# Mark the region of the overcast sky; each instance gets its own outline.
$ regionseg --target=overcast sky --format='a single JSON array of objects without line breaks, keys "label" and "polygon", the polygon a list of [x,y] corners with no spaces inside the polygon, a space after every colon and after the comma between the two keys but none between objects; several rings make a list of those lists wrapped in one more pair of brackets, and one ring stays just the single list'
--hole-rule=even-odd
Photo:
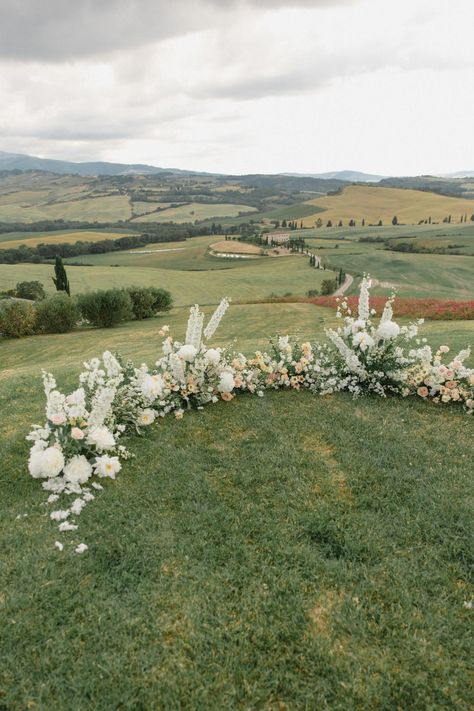
[{"label": "overcast sky", "polygon": [[386,174],[418,174],[474,169],[474,0],[0,0],[0,150],[73,160],[107,160],[232,173],[311,172],[350,169]]}]

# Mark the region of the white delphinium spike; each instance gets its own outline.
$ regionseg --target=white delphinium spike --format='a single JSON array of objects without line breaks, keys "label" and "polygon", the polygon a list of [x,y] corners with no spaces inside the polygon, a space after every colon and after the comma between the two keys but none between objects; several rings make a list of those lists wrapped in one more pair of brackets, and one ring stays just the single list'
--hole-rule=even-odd
[{"label": "white delphinium spike", "polygon": [[327,329],[326,334],[337,348],[344,359],[344,360],[350,371],[360,374],[366,373],[358,357],[344,341],[338,333],[331,329]]},{"label": "white delphinium spike", "polygon": [[109,388],[103,387],[98,392],[93,399],[91,411],[89,417],[88,424],[90,429],[98,427],[102,425],[111,411],[112,404],[115,398],[116,392],[115,388]]},{"label": "white delphinium spike", "polygon": [[361,282],[360,291],[358,309],[359,318],[365,321],[369,318],[369,291],[371,284],[370,278],[365,274]]},{"label": "white delphinium spike", "polygon": [[196,303],[190,310],[190,315],[188,321],[185,340],[185,344],[192,345],[198,350],[200,346],[204,315],[200,311],[199,307]]},{"label": "white delphinium spike", "polygon": [[393,317],[392,300],[393,299],[388,299],[386,303],[380,320],[380,324],[384,323],[386,321],[391,321]]},{"label": "white delphinium spike", "polygon": [[42,380],[43,378],[44,391],[47,396],[52,391],[56,389],[56,382],[52,374],[42,369]]},{"label": "white delphinium spike", "polygon": [[229,306],[229,298],[224,297],[214,312],[209,321],[204,331],[204,335],[206,339],[210,339],[214,334]]},{"label": "white delphinium spike", "polygon": [[183,360],[174,354],[170,355],[170,367],[173,378],[180,384],[185,382],[185,378],[184,365]]},{"label": "white delphinium spike", "polygon": [[461,364],[470,356],[471,352],[471,348],[469,347],[466,349],[461,350],[461,351],[455,356],[451,362],[452,363],[456,363],[454,362],[459,361]]}]

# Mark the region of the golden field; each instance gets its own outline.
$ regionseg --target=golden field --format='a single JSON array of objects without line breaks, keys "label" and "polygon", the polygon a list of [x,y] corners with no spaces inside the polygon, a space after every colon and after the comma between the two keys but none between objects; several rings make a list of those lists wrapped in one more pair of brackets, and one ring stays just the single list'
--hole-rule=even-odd
[{"label": "golden field", "polygon": [[[324,224],[329,220],[337,224],[341,219],[346,226],[350,219],[354,219],[360,224],[361,220],[365,218],[366,223],[377,223],[381,219],[385,225],[389,223],[396,214],[399,223],[414,224],[431,217],[432,222],[441,222],[447,215],[452,215],[452,222],[459,222],[462,215],[467,214],[468,221],[474,211],[474,200],[445,196],[417,190],[352,185],[346,188],[340,194],[316,198],[302,204],[307,205],[314,205],[316,209],[314,214],[302,218],[305,227],[313,227],[318,218],[322,219]],[[323,208],[324,212],[318,211],[317,208]]]}]

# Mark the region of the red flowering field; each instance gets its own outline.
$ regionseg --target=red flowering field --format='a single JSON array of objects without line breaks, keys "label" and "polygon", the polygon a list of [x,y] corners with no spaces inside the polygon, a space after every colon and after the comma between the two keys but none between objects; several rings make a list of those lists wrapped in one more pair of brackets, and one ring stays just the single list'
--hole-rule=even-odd
[{"label": "red flowering field", "polygon": [[[464,301],[447,300],[423,298],[408,298],[398,297],[394,303],[394,316],[400,317],[424,318],[434,320],[467,320],[474,319],[474,300]],[[336,296],[320,296],[306,300],[316,305],[337,308]],[[386,301],[386,296],[370,296],[370,305],[381,315]],[[358,296],[349,296],[345,298],[352,309],[357,309]]]}]

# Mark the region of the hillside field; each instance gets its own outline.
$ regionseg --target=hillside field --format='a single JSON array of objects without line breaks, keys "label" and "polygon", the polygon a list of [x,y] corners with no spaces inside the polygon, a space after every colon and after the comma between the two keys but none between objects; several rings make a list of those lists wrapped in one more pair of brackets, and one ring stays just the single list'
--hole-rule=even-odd
[{"label": "hillside field", "polygon": [[20,232],[0,234],[0,249],[7,249],[16,248],[22,246],[34,247],[42,243],[52,244],[57,243],[74,243],[78,241],[83,241],[94,242],[109,239],[111,240],[130,235],[137,234],[131,230],[123,230],[119,231],[109,230],[67,230],[59,231],[29,232]]},{"label": "hillside field", "polygon": [[400,223],[416,224],[421,220],[428,219],[431,215],[432,221],[440,222],[451,213],[454,222],[458,223],[466,213],[468,221],[474,212],[474,200],[461,198],[448,197],[418,190],[387,188],[353,185],[343,189],[340,194],[315,198],[305,203],[305,206],[314,205],[316,209],[312,215],[303,214],[292,217],[297,219],[302,218],[304,227],[313,227],[317,219],[321,218],[325,224],[329,220],[336,223],[341,219],[345,225],[351,219],[355,219],[359,224],[364,218],[367,223],[377,224],[380,219],[386,224],[390,224],[395,214]]},{"label": "hillside field", "polygon": [[[232,267],[212,270],[212,274],[208,271],[189,271],[152,267],[77,266],[67,268],[72,294],[102,288],[137,285],[162,287],[170,291],[177,305],[184,305],[196,302],[203,304],[218,303],[225,294],[235,300],[251,300],[264,299],[272,295],[282,296],[288,294],[304,295],[308,290],[320,289],[323,278],[335,277],[333,273],[310,268],[307,259],[296,256],[282,259],[232,260]],[[24,264],[10,265],[0,264],[0,291],[13,288],[19,281],[32,280],[42,281],[48,292],[53,293],[54,287],[51,277],[54,269],[49,264]],[[234,267],[236,261],[243,263]],[[214,258],[221,263],[224,259]]]},{"label": "hillside field", "polygon": [[171,222],[184,223],[188,222],[193,223],[196,221],[205,220],[213,218],[230,217],[238,216],[241,213],[251,213],[256,211],[256,208],[246,205],[229,203],[211,204],[189,203],[178,207],[173,207],[143,215],[134,219],[133,222]]}]

